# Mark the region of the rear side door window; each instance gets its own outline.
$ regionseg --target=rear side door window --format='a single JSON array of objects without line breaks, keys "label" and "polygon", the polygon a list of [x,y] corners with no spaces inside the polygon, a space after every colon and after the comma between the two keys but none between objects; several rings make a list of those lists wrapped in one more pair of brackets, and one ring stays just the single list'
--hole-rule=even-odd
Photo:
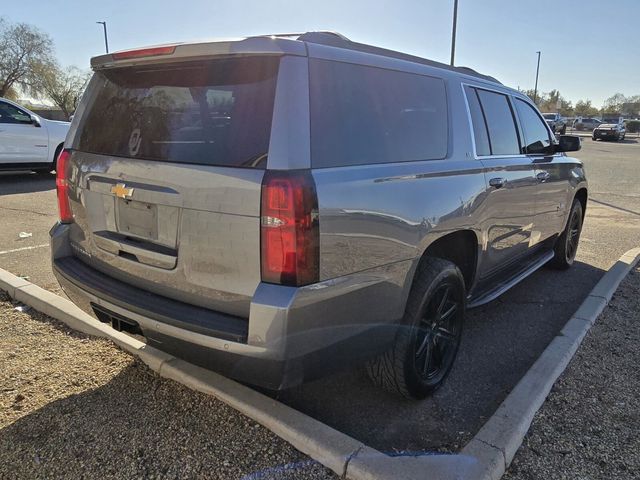
[{"label": "rear side door window", "polygon": [[516,155],[521,154],[515,120],[508,97],[500,93],[480,89],[476,89],[486,124],[489,138],[491,153],[493,155]]},{"label": "rear side door window", "polygon": [[313,167],[317,168],[441,159],[446,157],[448,144],[448,118],[446,92],[443,79],[427,76],[373,67],[316,59],[310,59],[311,150]]},{"label": "rear side door window", "polygon": [[551,147],[551,138],[545,123],[531,105],[520,99],[515,99],[515,103],[523,133],[524,140],[523,153],[528,154],[549,154]]}]

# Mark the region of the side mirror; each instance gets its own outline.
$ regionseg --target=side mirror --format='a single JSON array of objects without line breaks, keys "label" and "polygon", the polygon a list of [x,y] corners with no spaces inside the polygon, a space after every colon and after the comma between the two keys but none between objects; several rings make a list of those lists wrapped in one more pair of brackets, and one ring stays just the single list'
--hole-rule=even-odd
[{"label": "side mirror", "polygon": [[36,127],[41,127],[41,125],[40,121],[38,117],[34,115],[32,115],[30,116],[31,120],[31,123]]},{"label": "side mirror", "polygon": [[567,135],[558,135],[558,142],[555,147],[555,152],[566,152],[579,151],[581,148],[581,140],[579,136]]}]

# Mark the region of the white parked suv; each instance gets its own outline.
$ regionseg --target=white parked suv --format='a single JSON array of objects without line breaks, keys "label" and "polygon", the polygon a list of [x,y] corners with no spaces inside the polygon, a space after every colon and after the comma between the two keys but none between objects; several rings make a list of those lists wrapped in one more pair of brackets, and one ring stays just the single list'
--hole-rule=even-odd
[{"label": "white parked suv", "polygon": [[45,119],[17,104],[4,98],[0,98],[0,170],[34,170],[45,173],[55,170],[55,160],[62,149],[70,124],[69,122],[55,121]]}]

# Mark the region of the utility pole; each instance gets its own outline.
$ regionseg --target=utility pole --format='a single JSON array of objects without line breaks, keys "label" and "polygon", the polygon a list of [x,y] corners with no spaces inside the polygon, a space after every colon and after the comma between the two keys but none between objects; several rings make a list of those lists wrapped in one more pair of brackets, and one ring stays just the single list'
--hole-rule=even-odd
[{"label": "utility pole", "polygon": [[109,53],[108,41],[107,30],[107,26],[106,21],[98,21],[97,24],[102,24],[104,32],[104,37],[106,53]]},{"label": "utility pole", "polygon": [[539,71],[541,52],[537,51],[538,58],[537,59],[537,64],[536,75],[534,91],[534,103],[537,104],[537,93],[538,83]]},{"label": "utility pole", "polygon": [[451,54],[450,65],[452,66],[454,65],[455,51],[456,38],[457,22],[458,0],[454,0],[453,24],[452,31]]}]

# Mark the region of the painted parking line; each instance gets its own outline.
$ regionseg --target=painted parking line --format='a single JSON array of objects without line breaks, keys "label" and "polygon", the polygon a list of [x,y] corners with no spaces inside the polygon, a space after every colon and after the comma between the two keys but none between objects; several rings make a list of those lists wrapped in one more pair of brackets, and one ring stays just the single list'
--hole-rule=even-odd
[{"label": "painted parking line", "polygon": [[29,250],[46,247],[50,245],[48,244],[41,244],[39,245],[23,247],[9,250],[0,251],[0,255],[2,255],[16,252]]}]

